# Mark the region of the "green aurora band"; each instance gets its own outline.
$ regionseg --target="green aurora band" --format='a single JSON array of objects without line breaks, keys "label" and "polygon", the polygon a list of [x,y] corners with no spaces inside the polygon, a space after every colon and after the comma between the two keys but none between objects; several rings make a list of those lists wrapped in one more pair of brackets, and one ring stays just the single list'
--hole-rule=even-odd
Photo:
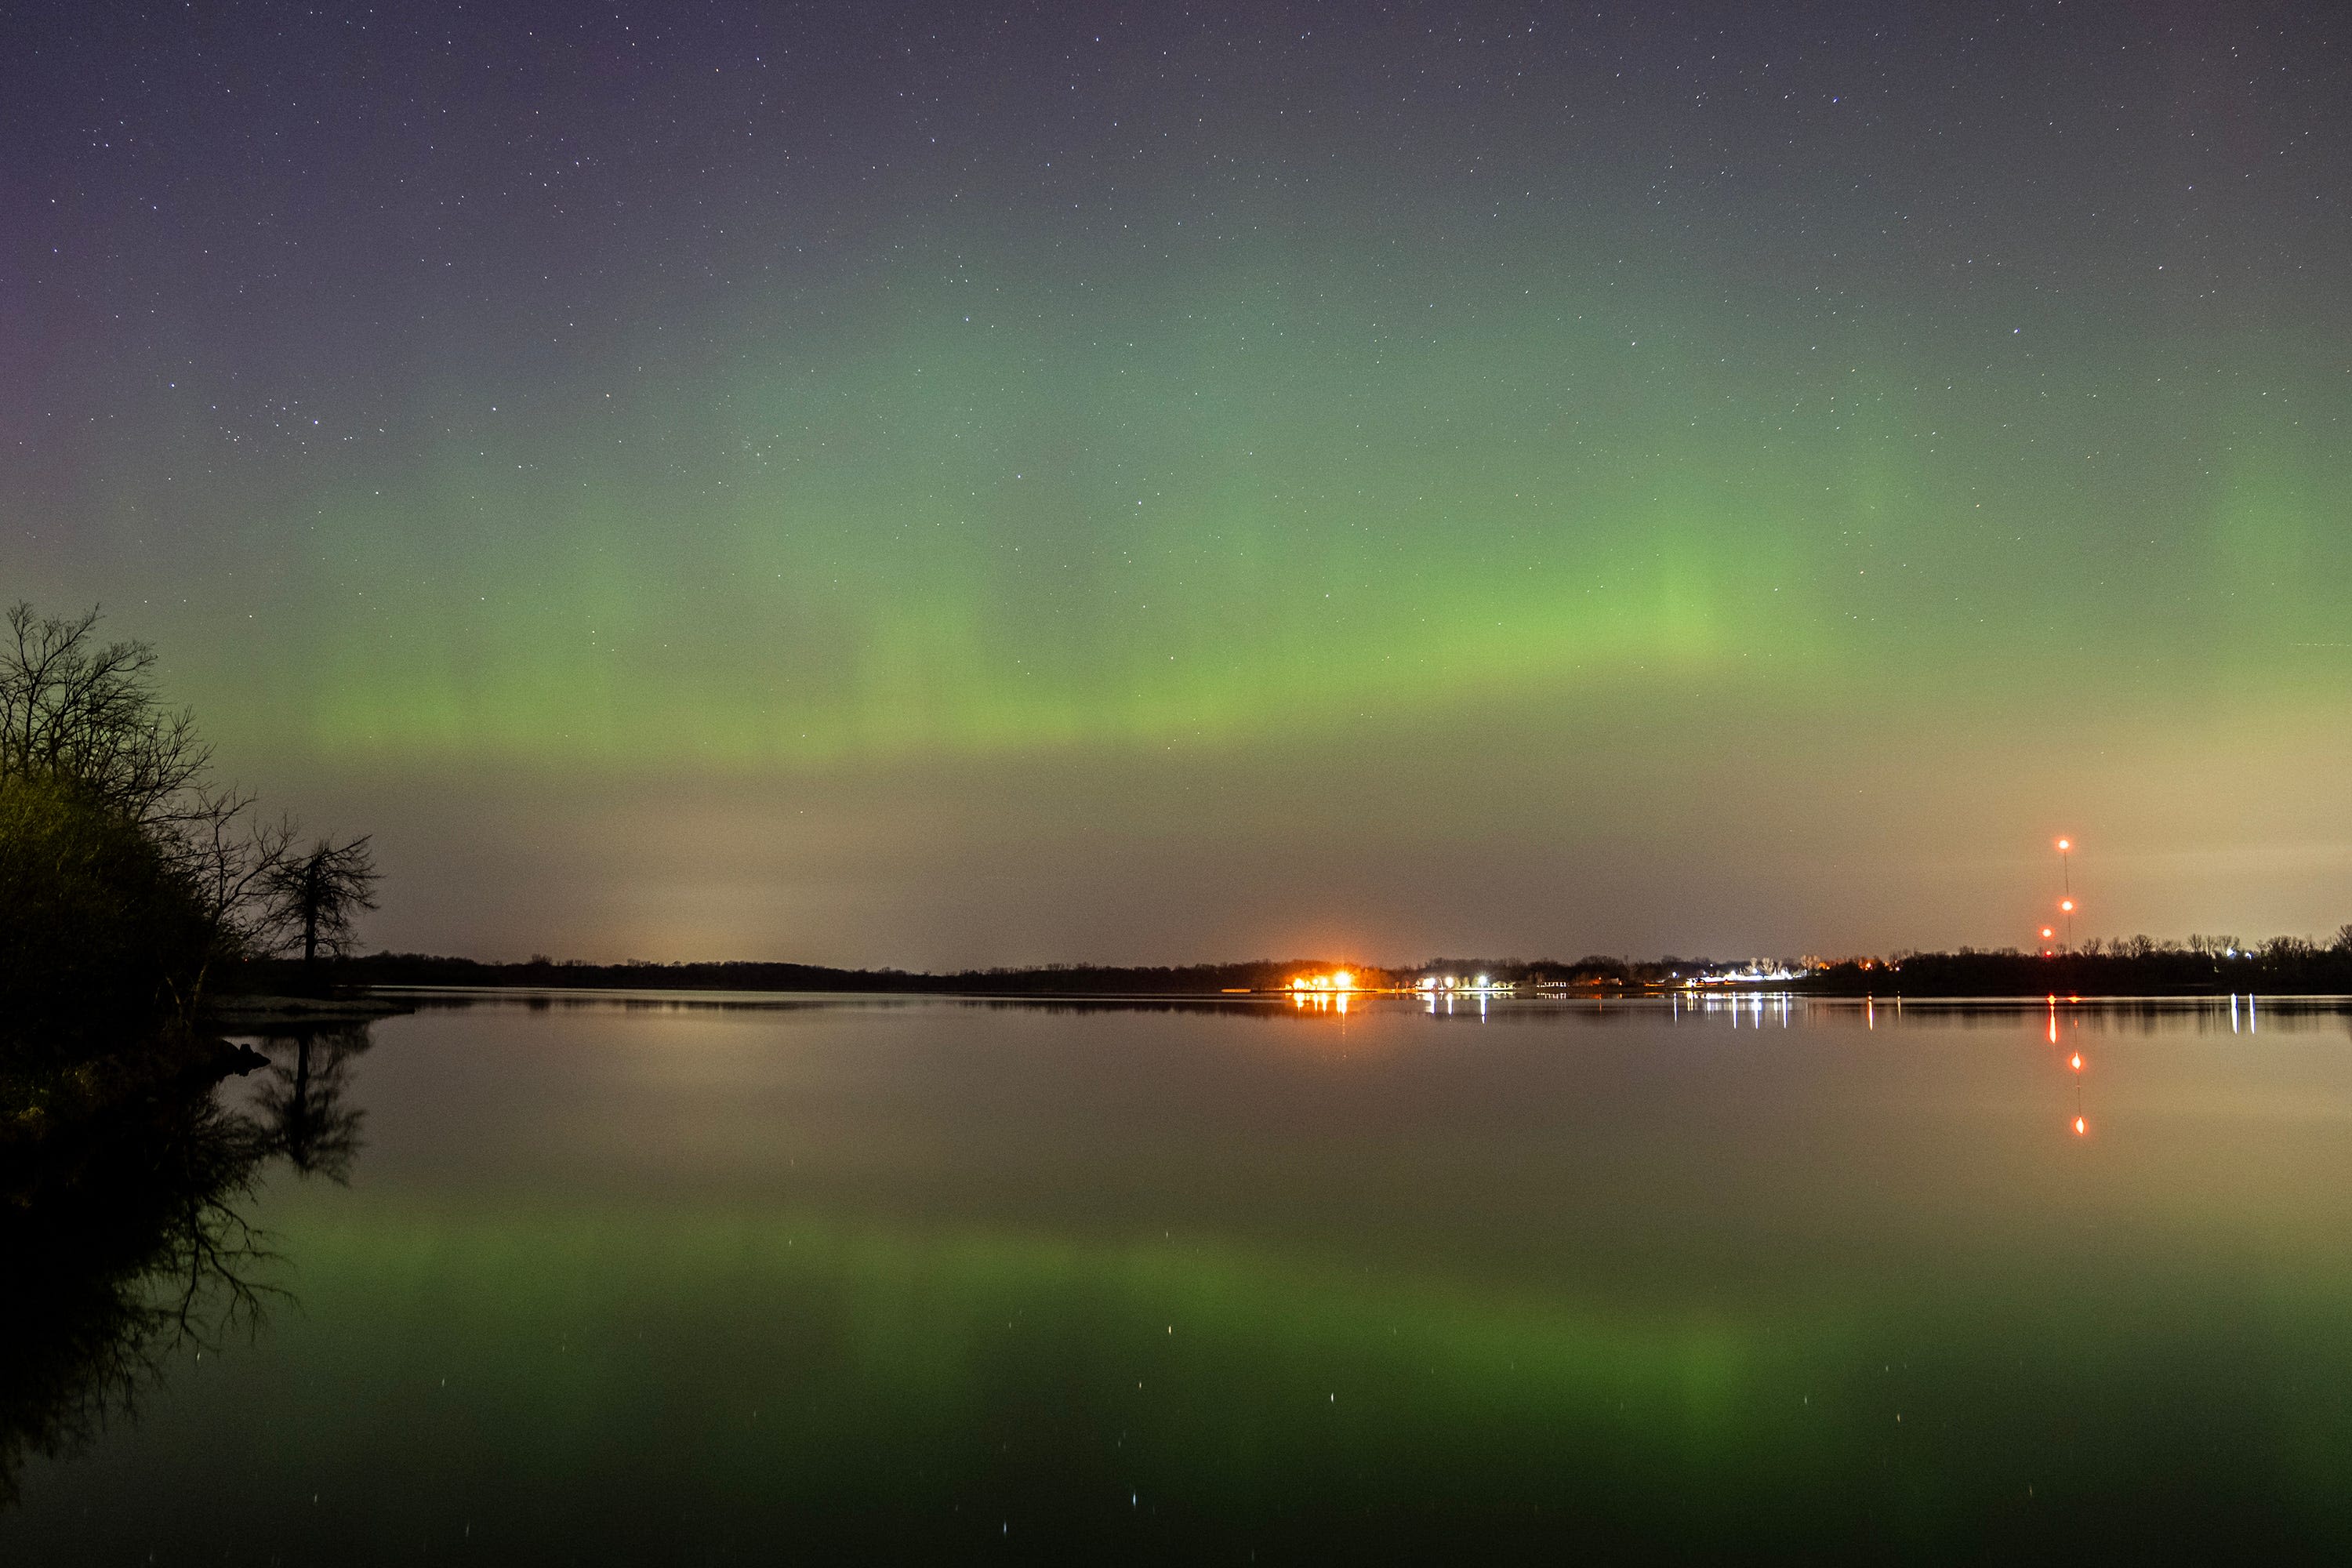
[{"label": "green aurora band", "polygon": [[[463,432],[392,483],[306,497],[308,549],[297,606],[323,656],[299,702],[324,754],[744,767],[858,756],[1217,742],[1533,700],[1552,707],[1647,676],[1802,708],[1984,699],[2030,666],[2061,659],[2109,702],[2155,677],[2194,686],[2255,669],[2294,685],[2330,685],[2342,661],[2313,657],[2352,610],[2352,472],[2320,419],[2322,369],[2281,342],[2204,359],[2161,348],[2096,364],[2004,331],[1965,383],[1858,323],[1801,357],[1738,307],[1651,297],[1528,266],[1475,293],[1428,299],[1365,276],[1286,288],[1259,273],[1167,299],[1024,297],[945,281],[889,289],[900,325],[810,363],[730,327],[745,346],[697,384],[654,363],[553,398],[488,388],[441,417]],[[2272,384],[2249,398],[2237,362],[2259,351]],[[501,424],[515,401],[556,405]]]}]

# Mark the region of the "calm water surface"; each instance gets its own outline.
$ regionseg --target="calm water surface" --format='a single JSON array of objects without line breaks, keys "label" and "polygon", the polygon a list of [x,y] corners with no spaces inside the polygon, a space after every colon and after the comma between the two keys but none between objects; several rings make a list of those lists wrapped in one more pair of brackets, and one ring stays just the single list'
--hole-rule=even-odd
[{"label": "calm water surface", "polygon": [[0,1534],[5,1562],[768,1561],[803,1552],[1140,1553],[1234,1561],[1418,1553],[1463,1534],[1528,1556],[1613,1543],[1673,1552],[1988,1555],[2352,1550],[2352,1027],[2337,1005],[1685,1006],[1360,1004],[1345,1015],[1239,1005],[1187,1010],[768,999],[728,1006],[574,998],[433,1006],[344,1041],[265,1042],[279,1067],[223,1089],[237,1109],[303,1125],[245,1208],[275,1255],[264,1321],[179,1350],[89,1441],[26,1463]]}]

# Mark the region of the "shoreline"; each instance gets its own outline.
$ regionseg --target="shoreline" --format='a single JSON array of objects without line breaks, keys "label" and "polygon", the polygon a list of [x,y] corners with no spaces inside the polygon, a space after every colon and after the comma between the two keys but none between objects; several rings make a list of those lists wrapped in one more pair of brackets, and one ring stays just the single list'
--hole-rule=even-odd
[{"label": "shoreline", "polygon": [[[1298,1005],[1300,994],[1286,990],[1231,992],[1036,989],[918,986],[900,988],[796,988],[694,984],[570,985],[522,982],[466,985],[391,984],[362,986],[365,997],[470,998],[543,997],[785,998],[812,1000],[982,1001],[1058,1003],[1183,1003],[1202,1005]],[[1493,990],[1484,994],[1490,1003],[1574,1004],[1772,997],[1844,1003],[1900,1001],[1907,1005],[1995,1005],[2041,1007],[2054,1002],[2066,1005],[2222,1001],[2233,995],[2287,1001],[2352,1003],[2352,992],[2256,989],[2086,992],[1846,991],[1768,985],[1741,987],[1564,990]],[[1366,988],[1344,994],[1357,1003],[1427,1000],[1427,992]],[[416,1010],[385,1000],[367,1017],[396,1016]],[[1325,992],[1306,996],[1306,1006],[1328,1005],[1338,993]],[[334,1003],[313,1003],[310,1018],[323,1018]],[[1457,993],[1457,1000],[1475,999],[1477,993]],[[343,1005],[357,1009],[364,1004],[356,999]],[[268,998],[291,1004],[299,999]]]},{"label": "shoreline", "polygon": [[235,1030],[263,1024],[321,1024],[366,1022],[411,1013],[414,1009],[372,994],[375,988],[365,988],[358,994],[320,998],[269,994],[228,996],[207,1002],[199,1014],[204,1024],[215,1029]]}]

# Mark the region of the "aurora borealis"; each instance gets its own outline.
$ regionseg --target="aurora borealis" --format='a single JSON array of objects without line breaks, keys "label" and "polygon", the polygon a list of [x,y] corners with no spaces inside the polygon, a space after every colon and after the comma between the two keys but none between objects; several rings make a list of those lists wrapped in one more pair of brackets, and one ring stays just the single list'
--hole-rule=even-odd
[{"label": "aurora borealis", "polygon": [[107,606],[114,630],[155,640],[235,774],[322,824],[374,833],[389,881],[371,938],[403,949],[917,964],[1206,959],[1264,952],[1821,952],[2026,940],[2056,830],[2080,836],[2089,931],[2326,931],[2352,915],[2352,455],[2351,83],[2330,6],[657,6],[59,8],[9,22],[0,65],[0,598]]}]

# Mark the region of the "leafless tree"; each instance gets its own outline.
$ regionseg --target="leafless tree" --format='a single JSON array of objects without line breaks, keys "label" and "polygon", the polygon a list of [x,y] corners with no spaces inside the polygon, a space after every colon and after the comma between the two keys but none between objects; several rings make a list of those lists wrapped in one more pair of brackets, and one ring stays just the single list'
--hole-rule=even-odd
[{"label": "leafless tree", "polygon": [[280,850],[261,875],[266,919],[284,951],[299,950],[306,969],[313,968],[320,956],[338,956],[349,951],[353,942],[353,919],[358,912],[377,908],[372,894],[378,878],[373,863],[369,837],[363,837],[338,844],[320,838],[306,851]]},{"label": "leafless tree", "polygon": [[259,818],[250,794],[209,784],[210,748],[198,737],[191,710],[164,708],[154,687],[155,653],[146,642],[99,640],[97,609],[71,617],[44,617],[21,603],[7,611],[0,640],[0,787],[16,780],[55,790],[138,827],[210,934],[204,957],[165,981],[182,1015],[194,1016],[214,961],[297,951],[308,965],[349,949],[355,914],[373,908],[375,876],[365,837],[339,843],[322,839],[299,851],[293,820]]},{"label": "leafless tree", "polygon": [[98,641],[96,607],[74,618],[37,616],[27,604],[9,608],[0,643],[0,783],[13,777],[36,777],[67,784],[147,827],[176,826],[210,761],[210,750],[196,734],[192,710],[165,709],[158,700],[152,677],[157,657],[150,645],[137,640]]},{"label": "leafless tree", "polygon": [[242,792],[195,785],[167,831],[159,835],[163,853],[197,902],[213,933],[211,951],[182,1007],[190,1009],[199,1001],[213,963],[276,951],[286,945],[287,911],[275,889],[291,852],[298,827],[290,816],[267,822],[253,813],[254,797]]}]

